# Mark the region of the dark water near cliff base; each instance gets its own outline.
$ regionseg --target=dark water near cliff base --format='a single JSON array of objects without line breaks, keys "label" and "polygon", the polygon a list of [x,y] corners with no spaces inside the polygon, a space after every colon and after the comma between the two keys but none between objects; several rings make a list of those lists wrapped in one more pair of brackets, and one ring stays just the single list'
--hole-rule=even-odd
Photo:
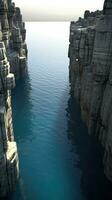
[{"label": "dark water near cliff base", "polygon": [[49,23],[40,22],[36,23],[26,23],[27,31],[27,41],[29,52],[28,73],[24,78],[17,82],[16,88],[13,92],[13,106],[14,124],[15,136],[18,146],[20,162],[20,180],[15,193],[12,198],[14,200],[95,200],[110,199],[109,188],[110,186],[103,173],[102,162],[102,153],[101,146],[97,143],[95,138],[87,134],[87,130],[80,117],[80,111],[78,106],[70,95],[70,91],[68,77],[68,61],[67,56],[69,32],[69,23]]}]

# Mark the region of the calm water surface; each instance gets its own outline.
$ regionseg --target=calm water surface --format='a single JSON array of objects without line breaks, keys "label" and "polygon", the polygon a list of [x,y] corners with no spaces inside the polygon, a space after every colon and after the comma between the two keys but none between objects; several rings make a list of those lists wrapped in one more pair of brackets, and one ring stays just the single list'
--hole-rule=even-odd
[{"label": "calm water surface", "polygon": [[102,160],[98,158],[102,157],[102,153],[100,145],[91,137],[87,134],[87,130],[81,120],[80,115],[80,111],[70,94],[68,75],[68,61],[67,54],[68,50],[69,28],[69,23],[45,22],[38,22],[36,23],[26,23],[27,33],[27,41],[29,53],[28,66],[28,73],[24,78],[17,82],[16,88],[13,92],[13,111],[15,136],[18,146],[20,162],[20,180],[15,193],[11,199],[16,200],[95,200],[101,200],[108,197],[108,188],[109,184],[105,179],[102,168]]}]

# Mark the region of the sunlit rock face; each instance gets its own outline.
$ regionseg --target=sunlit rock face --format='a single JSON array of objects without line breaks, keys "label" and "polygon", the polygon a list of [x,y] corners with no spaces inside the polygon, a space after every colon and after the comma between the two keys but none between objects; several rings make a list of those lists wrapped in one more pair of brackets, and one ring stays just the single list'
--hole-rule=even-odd
[{"label": "sunlit rock face", "polygon": [[27,66],[27,47],[25,41],[26,34],[25,25],[22,20],[22,16],[19,8],[15,7],[15,4],[10,0],[0,0],[0,198],[5,197],[15,189],[17,181],[19,177],[19,162],[16,143],[14,139],[13,127],[12,116],[11,95],[11,91],[15,86],[15,78],[18,78],[24,74],[26,70]]},{"label": "sunlit rock face", "polygon": [[6,196],[15,189],[16,183],[18,179],[19,175],[19,164],[17,150],[16,142],[14,140],[13,128],[12,117],[11,96],[11,91],[15,86],[15,81],[14,74],[10,73],[10,65],[7,59],[6,54],[6,50],[5,46],[3,42],[0,42],[0,197],[4,197]]},{"label": "sunlit rock face", "polygon": [[[86,123],[88,127],[88,132],[95,135],[99,139],[103,145],[105,149],[104,162],[104,170],[106,175],[108,179],[112,181],[112,111],[112,51],[112,0],[106,0],[104,4],[103,12],[96,12],[92,15],[94,16],[90,21],[91,15],[89,11],[85,11],[84,19],[82,19],[77,22],[72,22],[70,28],[70,42],[69,49],[70,67],[69,65],[70,77],[71,89],[74,94],[74,96],[80,104],[83,119]],[[86,26],[84,25],[86,21]]]}]

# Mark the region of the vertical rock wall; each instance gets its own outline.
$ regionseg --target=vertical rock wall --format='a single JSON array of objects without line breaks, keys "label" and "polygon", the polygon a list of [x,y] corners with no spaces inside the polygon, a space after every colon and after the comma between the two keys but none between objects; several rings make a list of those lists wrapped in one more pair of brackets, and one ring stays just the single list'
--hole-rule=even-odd
[{"label": "vertical rock wall", "polygon": [[15,77],[18,78],[24,74],[27,68],[27,47],[25,42],[26,34],[25,25],[22,20],[22,16],[19,8],[16,7],[14,3],[10,0],[0,0],[0,198],[5,197],[14,190],[19,176],[19,163],[16,143],[14,140],[13,126],[12,117],[11,94],[11,89],[13,89],[15,85]]},{"label": "vertical rock wall", "polygon": [[10,65],[7,59],[6,55],[6,51],[5,46],[3,42],[0,42],[0,197],[3,197],[7,195],[8,193],[13,191],[15,187],[19,174],[18,159],[17,148],[16,144],[14,140],[13,129],[12,117],[11,98],[11,90],[15,85],[15,79],[13,74],[11,73],[10,72]]},{"label": "vertical rock wall", "polygon": [[108,179],[112,181],[112,111],[112,51],[112,0],[105,0],[103,12],[99,12],[91,13],[88,11],[85,12],[84,19],[80,19],[76,22],[72,22],[70,28],[70,41],[69,52],[70,64],[69,68],[70,74],[71,89],[75,97],[80,104],[81,108],[82,117],[88,127],[89,134],[94,134],[101,142],[105,149],[104,162],[104,170],[106,175]]},{"label": "vertical rock wall", "polygon": [[25,41],[26,37],[26,33],[25,24],[22,20],[22,16],[19,8],[15,6],[15,4],[10,0],[0,0],[0,22],[1,32],[1,36],[0,40],[4,41],[7,53],[7,56],[10,63],[11,68],[11,72],[15,74],[15,76],[17,79],[24,74],[27,68],[27,47]]}]

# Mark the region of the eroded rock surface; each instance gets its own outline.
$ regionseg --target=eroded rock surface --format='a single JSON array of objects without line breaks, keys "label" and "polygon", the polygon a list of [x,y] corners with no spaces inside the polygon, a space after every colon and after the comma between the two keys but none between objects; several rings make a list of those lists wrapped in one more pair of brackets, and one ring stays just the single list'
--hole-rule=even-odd
[{"label": "eroded rock surface", "polygon": [[104,170],[106,175],[108,179],[112,181],[112,0],[105,0],[104,5],[103,11],[98,11],[90,13],[89,11],[86,11],[84,15],[84,19],[80,18],[77,22],[71,22],[70,31],[70,39],[69,52],[70,64],[69,68],[70,76],[71,89],[77,101],[80,103],[82,116],[83,120],[87,123],[88,129],[89,134],[94,134],[101,142],[105,149],[104,162]]},{"label": "eroded rock surface", "polygon": [[6,49],[9,62],[10,62],[11,72],[15,74],[15,76],[17,79],[24,74],[27,68],[27,47],[25,41],[26,37],[26,33],[25,24],[22,19],[22,14],[21,16],[20,8],[16,7],[12,0],[0,0],[0,40],[4,41]]},{"label": "eroded rock surface", "polygon": [[27,47],[25,42],[26,34],[25,25],[22,20],[22,16],[19,8],[16,7],[14,3],[10,0],[0,0],[0,199],[5,197],[15,189],[17,181],[19,177],[19,162],[16,142],[15,142],[14,138],[13,127],[12,116],[11,95],[11,91],[15,86],[15,78],[18,78],[24,74],[27,68]]}]

